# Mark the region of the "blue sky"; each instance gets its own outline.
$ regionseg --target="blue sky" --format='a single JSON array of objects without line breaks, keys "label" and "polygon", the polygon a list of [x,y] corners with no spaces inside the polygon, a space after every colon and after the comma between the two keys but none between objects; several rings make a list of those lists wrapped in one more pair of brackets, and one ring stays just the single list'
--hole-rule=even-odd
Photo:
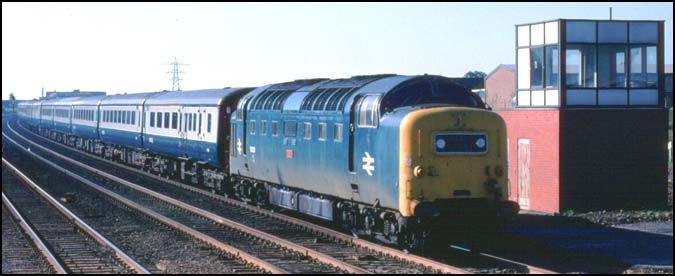
[{"label": "blue sky", "polygon": [[339,78],[365,74],[395,73],[400,74],[437,74],[452,77],[461,76],[469,70],[490,71],[501,63],[515,63],[515,25],[558,18],[607,19],[609,6],[613,7],[614,19],[628,19],[665,20],[665,63],[673,63],[673,2],[667,3],[332,3],[88,3],[2,3],[2,98],[6,100],[11,91],[20,99],[38,98],[42,86],[47,91],[69,91],[74,89],[104,91],[110,94],[155,91],[171,88],[170,62],[175,58],[191,65],[182,67],[182,90],[231,86],[255,86],[298,79],[320,77]]}]

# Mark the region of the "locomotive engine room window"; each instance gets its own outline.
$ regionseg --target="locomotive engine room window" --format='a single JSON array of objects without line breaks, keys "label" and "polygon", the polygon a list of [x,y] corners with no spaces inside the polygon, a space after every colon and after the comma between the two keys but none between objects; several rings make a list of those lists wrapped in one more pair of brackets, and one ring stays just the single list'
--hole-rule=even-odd
[{"label": "locomotive engine room window", "polygon": [[256,121],[254,120],[250,120],[249,126],[250,130],[250,134],[253,135],[255,135],[256,131]]},{"label": "locomotive engine room window", "polygon": [[326,140],[327,132],[326,123],[319,123],[318,126],[318,139],[322,141],[324,141]]},{"label": "locomotive engine room window", "polygon": [[262,120],[261,122],[260,131],[260,135],[265,136],[267,131],[267,126],[266,128],[267,122],[266,120]]},{"label": "locomotive engine room window", "polygon": [[304,122],[306,123],[303,123],[303,139],[307,140],[311,140],[311,130],[312,124],[308,122]]},{"label": "locomotive engine room window", "polygon": [[177,129],[178,127],[178,113],[176,112],[172,112],[171,115],[171,128],[173,129]]},{"label": "locomotive engine room window", "polygon": [[297,135],[297,121],[284,121],[284,136],[287,137],[296,137]]},{"label": "locomotive engine room window", "polygon": [[334,128],[333,137],[335,142],[342,142],[342,137],[343,131],[342,133],[343,128],[342,124],[334,124]]},{"label": "locomotive engine room window", "polygon": [[[358,127],[377,127],[377,122],[379,121],[378,114],[378,103],[379,95],[369,95],[362,98],[359,108],[358,115],[359,113]],[[325,139],[325,134],[323,138]],[[325,129],[325,123],[324,126]]]},{"label": "locomotive engine room window", "polygon": [[271,131],[272,136],[277,136],[278,134],[278,122],[276,121],[272,121],[271,128],[272,128]]}]

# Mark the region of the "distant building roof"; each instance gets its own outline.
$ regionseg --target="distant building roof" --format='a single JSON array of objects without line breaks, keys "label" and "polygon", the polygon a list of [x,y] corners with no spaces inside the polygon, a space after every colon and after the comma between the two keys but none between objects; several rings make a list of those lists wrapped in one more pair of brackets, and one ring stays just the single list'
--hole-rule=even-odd
[{"label": "distant building roof", "polygon": [[515,65],[513,64],[500,64],[494,69],[486,76],[486,80],[488,78],[495,73],[498,69],[503,68],[508,71],[514,73],[515,73]]},{"label": "distant building roof", "polygon": [[67,97],[75,97],[96,96],[105,96],[107,92],[99,91],[81,91],[78,89],[74,90],[65,92],[59,91],[46,92],[46,97],[45,95],[44,99],[51,99]]}]

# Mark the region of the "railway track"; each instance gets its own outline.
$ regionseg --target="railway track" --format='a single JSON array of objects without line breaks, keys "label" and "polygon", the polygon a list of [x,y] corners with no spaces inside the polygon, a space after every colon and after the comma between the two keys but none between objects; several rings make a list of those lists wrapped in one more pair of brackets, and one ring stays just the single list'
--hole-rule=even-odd
[{"label": "railway track", "polygon": [[39,233],[43,241],[44,247],[40,246],[41,250],[48,258],[57,272],[66,273],[141,273],[145,274],[149,272],[137,263],[96,231],[85,223],[41,189],[21,172],[3,158],[3,203],[11,210],[23,216],[22,220],[28,222],[34,228],[28,232]]},{"label": "railway track", "polygon": [[[28,132],[32,136],[51,144],[61,145],[57,150],[61,153],[51,152],[51,154],[62,154],[74,159],[72,163],[84,168],[109,180],[108,186],[113,182],[120,183],[139,191],[149,193],[174,206],[189,205],[197,208],[190,212],[201,213],[202,217],[215,221],[235,221],[249,228],[257,229],[266,234],[278,237],[341,261],[365,272],[378,273],[430,273],[434,272],[451,273],[465,273],[469,271],[364,240],[285,215],[268,211],[198,189],[194,187],[168,180],[69,148],[47,139]],[[518,272],[551,272],[529,266],[534,269],[518,270]],[[10,126],[10,131],[25,139],[17,133]],[[114,172],[113,176],[105,172]],[[485,272],[480,270],[473,270],[477,272]]]},{"label": "railway track", "polygon": [[[174,270],[168,272],[177,273],[202,272],[211,273],[290,273],[285,270],[270,264],[248,253],[223,243],[192,229],[195,225],[188,226],[177,222],[170,218],[155,212],[101,187],[75,174],[57,166],[52,162],[41,157],[32,155],[45,164],[38,162],[42,171],[52,171],[51,175],[63,173],[76,180],[62,180],[58,182],[69,182],[76,183],[81,187],[75,187],[75,190],[85,190],[93,188],[93,192],[73,195],[71,200],[84,201],[94,197],[96,202],[107,201],[107,207],[96,206],[94,211],[82,210],[86,213],[91,213],[91,217],[97,217],[104,213],[116,214],[125,212],[125,210],[111,209],[110,205],[118,204],[137,214],[151,219],[146,222],[135,225],[113,225],[101,226],[120,235],[127,233],[136,236],[136,232],[145,231],[145,228],[157,228],[157,224],[161,224],[161,228],[170,228],[169,234],[161,232],[156,234],[162,236],[162,241],[157,244],[145,244],[144,240],[134,239],[125,242],[128,247],[134,248],[139,256],[145,258],[144,252],[157,253],[152,251],[168,251],[153,262],[154,272],[164,272],[163,267],[174,266]],[[58,194],[67,194],[73,190],[55,188],[63,185],[50,185],[50,189],[54,190]],[[176,269],[174,263],[192,266],[193,270]],[[147,233],[140,235],[153,240],[157,237],[146,235],[154,233]],[[138,247],[147,247],[148,245],[154,249],[149,251]],[[5,142],[14,142],[10,138],[3,137]],[[189,242],[179,236],[189,236]],[[293,262],[286,257],[286,261]],[[6,149],[5,153],[11,150]],[[135,242],[141,244],[131,244]]]},{"label": "railway track", "polygon": [[[55,274],[60,266],[57,261],[41,240],[18,212],[13,205],[5,204],[5,197],[3,193],[2,222],[2,274]],[[60,268],[58,272],[65,272]],[[3,175],[6,170],[3,169]]]}]

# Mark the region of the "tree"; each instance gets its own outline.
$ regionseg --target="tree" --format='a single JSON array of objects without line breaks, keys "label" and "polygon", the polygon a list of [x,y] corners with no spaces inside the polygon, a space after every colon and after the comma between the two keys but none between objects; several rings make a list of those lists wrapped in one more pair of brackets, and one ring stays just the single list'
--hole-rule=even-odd
[{"label": "tree", "polygon": [[464,76],[464,78],[482,78],[484,79],[487,75],[487,74],[481,71],[468,71]]}]

